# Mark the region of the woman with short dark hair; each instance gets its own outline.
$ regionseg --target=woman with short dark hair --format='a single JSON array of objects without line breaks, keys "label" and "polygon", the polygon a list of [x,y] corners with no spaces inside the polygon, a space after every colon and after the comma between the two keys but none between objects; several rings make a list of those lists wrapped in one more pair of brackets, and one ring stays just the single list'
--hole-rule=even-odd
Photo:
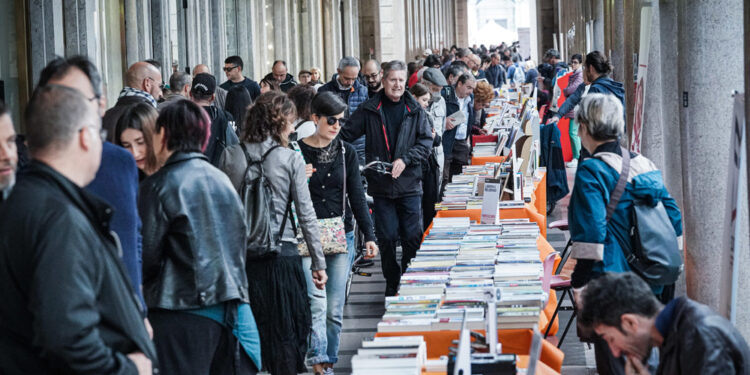
[{"label": "woman with short dark hair", "polygon": [[154,173],[158,169],[153,144],[153,136],[155,124],[159,113],[150,104],[144,103],[138,103],[129,106],[118,120],[115,129],[115,143],[129,151],[133,156],[139,171],[139,182]]},{"label": "woman with short dark hair", "polygon": [[312,164],[315,171],[309,181],[310,194],[321,229],[326,262],[329,279],[325,290],[316,289],[311,273],[307,271],[312,261],[310,257],[303,258],[308,284],[307,289],[312,311],[312,332],[307,357],[308,364],[312,365],[315,373],[321,373],[333,367],[338,359],[338,350],[343,318],[343,309],[346,297],[346,284],[356,252],[354,245],[354,231],[345,233],[344,216],[346,203],[350,205],[360,231],[364,234],[368,260],[377,255],[378,249],[359,170],[358,156],[354,147],[338,138],[347,105],[334,92],[324,92],[316,94],[311,104],[312,120],[317,126],[316,133],[299,141],[299,146],[307,163]]},{"label": "woman with short dark hair", "polygon": [[288,148],[289,136],[294,131],[293,122],[297,116],[294,104],[284,93],[275,91],[262,94],[247,112],[241,144],[227,148],[221,158],[220,167],[229,177],[237,191],[241,192],[244,182],[256,179],[262,174],[271,187],[273,208],[271,221],[276,227],[271,228],[273,233],[278,235],[281,244],[279,254],[264,258],[248,259],[246,269],[249,282],[249,297],[260,332],[264,369],[273,374],[295,374],[307,371],[304,362],[311,325],[310,304],[306,292],[307,288],[296,236],[296,229],[291,217],[291,204],[295,205],[296,216],[305,243],[311,255],[311,276],[313,284],[319,289],[324,289],[327,280],[326,263],[321,244],[319,228],[308,186],[305,163],[300,153]]},{"label": "woman with short dark hair", "polygon": [[187,100],[179,100],[164,108],[157,119],[153,139],[157,161],[163,166],[141,183],[138,206],[142,221],[143,257],[143,293],[149,310],[148,317],[154,329],[154,341],[158,354],[162,374],[205,374],[254,373],[261,364],[258,331],[248,303],[248,284],[245,269],[245,227],[242,205],[228,178],[211,164],[202,152],[208,141],[210,122],[208,115],[199,105]]},{"label": "woman with short dark hair", "polygon": [[315,124],[312,120],[311,104],[316,94],[316,89],[309,85],[296,85],[287,92],[287,96],[294,102],[297,112],[297,118],[294,123],[295,135],[294,140],[304,138],[314,134],[316,129]]},{"label": "woman with short dark hair", "polygon": [[277,81],[272,77],[274,76],[265,76],[260,82],[260,90],[261,94],[268,93],[266,92],[273,91],[281,91],[278,81]]}]

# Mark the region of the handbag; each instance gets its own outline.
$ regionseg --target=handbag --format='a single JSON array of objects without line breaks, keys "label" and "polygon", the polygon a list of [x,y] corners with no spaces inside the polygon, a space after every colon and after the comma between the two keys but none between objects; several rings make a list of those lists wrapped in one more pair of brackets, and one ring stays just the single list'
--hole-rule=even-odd
[{"label": "handbag", "polygon": [[[322,219],[318,219],[318,223],[321,243],[324,255],[331,255],[348,253],[348,249],[343,214],[346,210],[346,176],[345,149],[342,141],[341,143],[341,155],[344,178],[343,177],[342,216]],[[306,242],[300,233],[298,233],[298,248],[300,256],[311,256]]]}]

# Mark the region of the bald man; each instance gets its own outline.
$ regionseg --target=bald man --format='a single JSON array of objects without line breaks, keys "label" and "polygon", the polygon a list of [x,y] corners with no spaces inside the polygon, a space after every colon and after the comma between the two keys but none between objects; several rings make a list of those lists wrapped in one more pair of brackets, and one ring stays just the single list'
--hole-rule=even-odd
[{"label": "bald man", "polygon": [[368,88],[368,96],[371,98],[375,96],[382,88],[382,76],[381,65],[377,60],[371,59],[366,62],[363,67],[363,73],[366,79]]},{"label": "bald man", "polygon": [[[226,98],[228,91],[221,87],[217,86],[215,93],[215,100],[210,104],[224,111],[225,106]],[[192,72],[193,78],[202,73],[212,74],[209,68],[206,64],[198,64],[193,68]]]},{"label": "bald man", "polygon": [[162,98],[163,81],[160,71],[150,63],[141,61],[137,62],[130,66],[125,76],[125,86],[120,93],[115,106],[108,110],[105,114],[102,121],[103,123],[102,127],[108,131],[107,140],[114,143],[115,129],[117,122],[126,109],[131,105],[143,102],[148,103],[157,109],[157,101]]}]

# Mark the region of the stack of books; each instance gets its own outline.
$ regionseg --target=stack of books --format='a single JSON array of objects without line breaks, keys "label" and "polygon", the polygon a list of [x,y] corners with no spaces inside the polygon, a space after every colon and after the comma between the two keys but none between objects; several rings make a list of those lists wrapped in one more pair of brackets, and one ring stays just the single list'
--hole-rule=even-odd
[{"label": "stack of books", "polygon": [[385,372],[391,375],[420,375],[426,363],[426,344],[423,336],[401,336],[399,337],[376,337],[371,340],[364,340],[356,355],[352,356],[352,375],[381,375]]},{"label": "stack of books", "polygon": [[381,322],[378,323],[378,332],[402,332],[431,330],[436,314],[439,305],[442,300],[443,295],[442,294],[422,295],[402,295],[385,298],[386,311]]}]

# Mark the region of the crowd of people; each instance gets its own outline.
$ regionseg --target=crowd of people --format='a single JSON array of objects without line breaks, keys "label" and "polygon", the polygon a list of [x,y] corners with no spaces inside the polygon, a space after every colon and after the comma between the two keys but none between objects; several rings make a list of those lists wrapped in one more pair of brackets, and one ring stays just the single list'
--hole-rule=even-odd
[{"label": "crowd of people", "polygon": [[[56,58],[44,68],[25,113],[26,134],[17,136],[7,110],[0,105],[0,285],[0,368],[2,373],[123,374],[204,374],[301,373],[310,366],[316,374],[331,374],[338,359],[347,281],[358,251],[369,260],[380,254],[387,296],[396,295],[401,275],[418,249],[444,185],[471,160],[471,135],[483,134],[495,88],[537,87],[540,104],[549,106],[548,124],[564,116],[570,118],[575,160],[581,160],[569,211],[574,258],[579,259],[572,277],[583,318],[599,333],[598,348],[620,372],[642,373],[651,346],[663,347],[661,369],[683,368],[682,373],[733,373],[711,363],[714,358],[734,363],[735,373],[748,373],[747,344],[722,318],[691,318],[713,314],[686,298],[672,300],[672,289],[654,290],[631,275],[619,244],[631,222],[626,213],[637,194],[625,195],[610,222],[605,207],[618,175],[619,139],[624,128],[623,85],[610,79],[611,67],[601,52],[571,56],[569,67],[555,50],[547,51],[541,66],[521,56],[516,45],[501,46],[444,49],[439,55],[427,50],[416,62],[341,59],[333,76],[326,83],[317,68],[301,69],[295,79],[281,59],[259,83],[243,75],[243,59],[233,55],[224,61],[225,82],[220,84],[205,64],[195,66],[191,72],[174,72],[165,85],[158,61],[142,61],[129,66],[120,95],[109,110],[98,70],[86,57]],[[669,211],[677,235],[682,231],[679,211],[647,159],[634,154],[631,184],[638,184],[639,193],[662,201]],[[674,335],[672,326],[689,327],[717,340],[688,346]],[[557,78],[574,71],[564,92],[568,99],[557,109]],[[630,330],[642,336],[657,329],[661,336],[627,345]],[[625,288],[628,292],[624,303],[607,295]],[[680,351],[698,353],[691,359],[680,358]],[[358,233],[364,241],[360,250],[354,240]],[[711,347],[716,358],[698,351]],[[386,168],[362,168],[375,162]],[[721,371],[697,371],[713,366]],[[583,159],[603,153],[609,157]],[[629,361],[615,359],[625,353]]]}]

